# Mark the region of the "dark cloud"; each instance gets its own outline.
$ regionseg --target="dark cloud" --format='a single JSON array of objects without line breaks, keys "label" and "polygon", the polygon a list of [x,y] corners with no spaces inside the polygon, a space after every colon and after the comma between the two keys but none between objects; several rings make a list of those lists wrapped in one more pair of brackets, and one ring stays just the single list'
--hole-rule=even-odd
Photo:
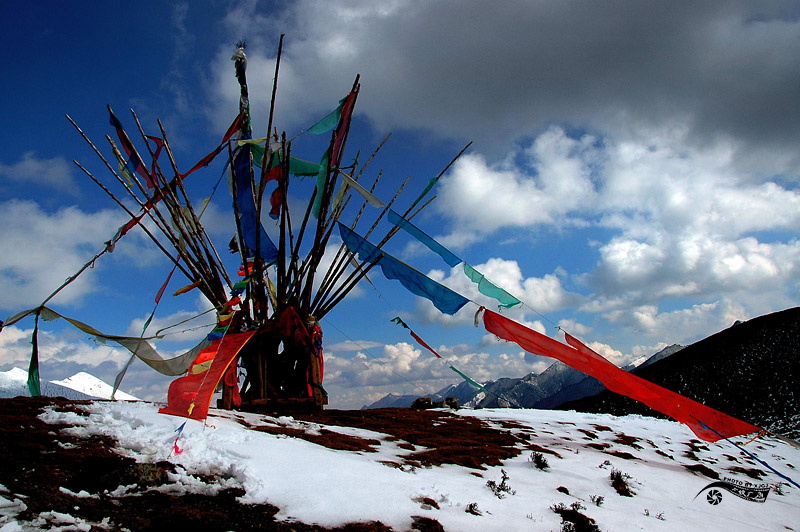
[{"label": "dark cloud", "polygon": [[383,128],[402,127],[429,129],[454,137],[469,138],[496,148],[520,137],[535,134],[554,122],[636,135],[641,128],[677,121],[691,128],[696,143],[727,135],[760,149],[793,147],[782,163],[795,171],[799,160],[795,148],[800,140],[799,106],[800,70],[795,59],[800,51],[800,26],[796,2],[771,2],[505,2],[453,1],[449,2],[395,2],[376,7],[371,4],[297,2],[283,20],[289,25],[285,57],[311,82],[310,91],[346,83],[343,73],[361,72],[364,85],[359,107]]}]

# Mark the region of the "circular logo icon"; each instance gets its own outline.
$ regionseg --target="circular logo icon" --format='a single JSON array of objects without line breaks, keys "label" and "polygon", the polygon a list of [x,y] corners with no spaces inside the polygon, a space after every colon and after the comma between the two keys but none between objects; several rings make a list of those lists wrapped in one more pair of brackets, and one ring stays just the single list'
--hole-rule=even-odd
[{"label": "circular logo icon", "polygon": [[722,495],[721,492],[715,489],[711,489],[707,495],[707,499],[708,503],[712,505],[716,505],[720,503],[722,499]]}]

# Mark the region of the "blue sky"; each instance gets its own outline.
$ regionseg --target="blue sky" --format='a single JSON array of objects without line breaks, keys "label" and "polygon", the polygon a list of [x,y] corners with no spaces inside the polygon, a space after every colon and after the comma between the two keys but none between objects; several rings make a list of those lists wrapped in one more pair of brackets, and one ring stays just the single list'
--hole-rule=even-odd
[{"label": "blue sky", "polygon": [[[434,189],[437,199],[414,222],[527,305],[506,314],[552,336],[558,324],[620,365],[672,343],[690,344],[734,322],[798,305],[800,133],[799,3],[795,2],[675,2],[655,5],[636,2],[396,2],[138,2],[122,7],[103,4],[42,2],[0,7],[9,26],[2,36],[0,187],[0,313],[3,317],[36,305],[91,257],[126,219],[125,214],[71,162],[74,158],[107,184],[111,176],[63,115],[69,114],[108,157],[108,103],[131,132],[136,129],[128,109],[134,108],[148,134],[163,123],[182,172],[214,148],[237,111],[238,88],[230,59],[236,40],[246,39],[255,136],[264,135],[278,37],[285,32],[275,125],[293,138],[333,108],[360,73],[362,86],[345,158],[370,153],[388,132],[392,137],[364,175],[371,180],[383,169],[378,195],[387,201],[407,175],[412,179],[397,203],[401,212],[466,143],[474,143]],[[542,371],[550,362],[495,340],[472,326],[473,303],[451,318],[376,273],[324,320],[327,380],[332,406],[359,407],[389,393],[429,393],[458,378],[389,320],[398,315],[456,366],[480,381]],[[113,334],[138,334],[170,266],[160,252],[141,233],[131,233],[51,303],[56,310]],[[42,378],[57,379],[84,370],[110,381],[127,358],[124,351],[99,344],[59,322],[42,324]],[[391,253],[475,301],[490,306],[464,276],[401,232],[387,248]],[[0,336],[0,371],[28,365],[32,319],[5,329]],[[223,254],[234,231],[229,197],[223,183],[203,221]],[[181,297],[164,296],[152,328],[169,325],[209,308],[194,291]],[[165,400],[167,380],[137,361],[122,388],[143,398]],[[156,342],[159,352],[176,354],[202,336],[210,322],[201,318],[184,327],[200,327]],[[225,166],[222,157],[187,180],[190,196],[207,197]],[[301,134],[293,143],[293,154],[318,161],[326,141]],[[292,202],[300,208],[310,184],[298,181],[291,184]],[[175,275],[169,294],[189,281]]]}]

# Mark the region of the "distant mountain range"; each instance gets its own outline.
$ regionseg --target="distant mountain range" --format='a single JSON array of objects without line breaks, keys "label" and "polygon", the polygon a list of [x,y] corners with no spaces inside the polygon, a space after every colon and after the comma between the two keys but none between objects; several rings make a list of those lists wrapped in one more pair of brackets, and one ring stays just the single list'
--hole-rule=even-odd
[{"label": "distant mountain range", "polygon": [[[462,406],[475,408],[512,407],[551,409],[567,401],[572,401],[596,394],[605,389],[599,381],[560,362],[555,362],[540,374],[531,373],[521,378],[503,378],[482,383],[489,393],[485,392],[465,381],[448,386],[431,395],[434,400],[442,400],[447,397],[456,397]],[[363,408],[409,407],[418,396],[389,394],[378,401]],[[630,370],[646,366],[671,355],[683,348],[679,345],[672,345],[647,358],[642,358],[622,369]]]},{"label": "distant mountain range", "polygon": [[[75,400],[110,399],[113,387],[101,380],[85,372],[80,372],[64,380],[48,381],[42,381],[40,385],[42,395],[50,397],[62,397]],[[13,368],[5,372],[0,372],[0,398],[10,398],[20,396],[30,396],[27,384],[28,372],[19,368]],[[119,400],[139,400],[136,397],[118,390],[114,397]]]},{"label": "distant mountain range", "polygon": [[[796,391],[800,378],[800,308],[792,308],[734,324],[730,327],[687,347],[671,345],[642,362],[623,368],[643,378],[733,416],[794,439],[800,438],[800,392]],[[484,383],[487,393],[465,382],[444,388],[430,397],[440,400],[450,396],[458,398],[461,405],[479,408],[505,406],[548,409],[570,409],[588,412],[620,415],[635,414],[664,417],[639,402],[608,391],[600,382],[557,361],[538,375],[532,373],[520,378],[504,378]],[[408,407],[417,396],[389,395],[364,408]]]}]

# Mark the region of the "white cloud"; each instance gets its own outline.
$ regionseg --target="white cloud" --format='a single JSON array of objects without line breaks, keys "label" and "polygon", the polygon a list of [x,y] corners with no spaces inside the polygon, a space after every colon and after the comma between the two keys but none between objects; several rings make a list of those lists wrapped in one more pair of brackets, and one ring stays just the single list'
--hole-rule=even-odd
[{"label": "white cloud", "polygon": [[751,317],[743,307],[734,301],[725,299],[711,303],[697,304],[687,308],[664,312],[659,312],[656,306],[648,305],[609,312],[604,316],[614,324],[623,326],[642,336],[670,344],[675,343],[686,345],[709,334],[730,327],[736,320],[745,320]]},{"label": "white cloud", "polygon": [[37,157],[35,152],[29,151],[24,153],[19,161],[10,165],[0,163],[0,176],[4,176],[11,180],[21,183],[27,186],[55,189],[77,196],[79,190],[73,178],[73,165],[62,157],[56,157],[45,159]]},{"label": "white cloud", "polygon": [[334,398],[338,407],[355,408],[375,401],[389,393],[403,393],[421,395],[433,393],[450,384],[460,382],[461,378],[448,367],[452,365],[479,382],[496,379],[505,376],[522,376],[532,372],[541,372],[551,363],[525,353],[509,343],[510,351],[498,354],[476,351],[463,345],[448,349],[445,345],[438,348],[444,359],[439,359],[427,351],[404,342],[385,346],[380,354],[359,352],[355,356],[343,357],[326,347],[324,386],[330,391],[335,390]]},{"label": "white cloud", "polygon": [[[0,226],[4,227],[0,235],[0,249],[7,250],[0,259],[0,291],[3,295],[0,305],[4,309],[14,310],[39,304],[69,277],[75,273],[95,254],[102,248],[104,242],[114,235],[108,229],[121,225],[125,219],[119,213],[107,210],[87,214],[76,207],[66,207],[52,213],[44,212],[39,205],[32,201],[10,200],[0,204]],[[96,289],[94,270],[89,269],[59,294],[54,301],[64,304],[74,303]]]}]

